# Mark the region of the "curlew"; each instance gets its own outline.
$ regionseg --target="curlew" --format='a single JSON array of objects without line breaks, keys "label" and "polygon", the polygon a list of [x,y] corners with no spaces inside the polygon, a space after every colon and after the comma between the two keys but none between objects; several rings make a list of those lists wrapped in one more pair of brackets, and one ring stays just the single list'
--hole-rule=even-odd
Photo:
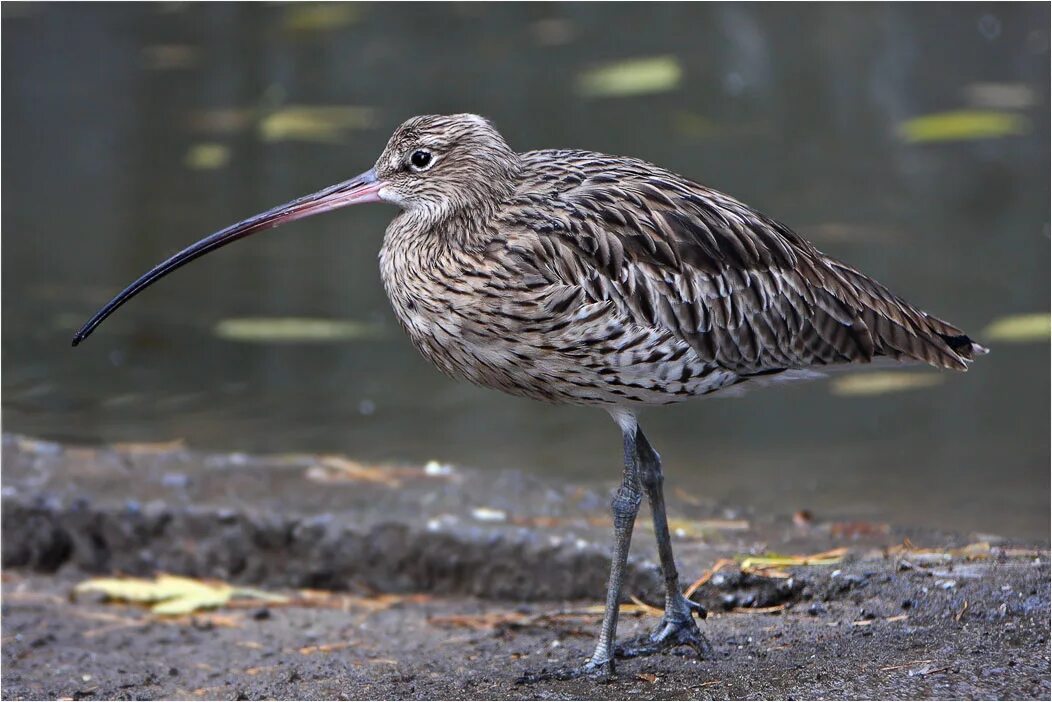
[{"label": "curlew", "polygon": [[[828,257],[784,225],[726,195],[644,161],[577,150],[513,151],[489,121],[474,114],[412,117],[398,128],[372,168],[359,176],[252,217],[209,236],[164,261],[131,284],[91,318],[72,340],[75,346],[124,302],[181,265],[247,235],[307,216],[358,203],[388,202],[401,208],[386,231],[379,257],[383,283],[400,323],[418,350],[446,374],[525,398],[605,408],[621,428],[624,452],[623,479],[612,500],[614,542],[604,618],[593,655],[587,663],[564,674],[613,674],[615,655],[642,655],[685,644],[704,657],[711,649],[694,619],[705,611],[681,593],[665,511],[660,460],[637,422],[637,410],[762,383],[815,376],[814,371],[849,364],[918,362],[960,371],[984,349],[953,326],[918,309],[851,266]],[[665,586],[664,617],[653,633],[615,649],[618,608],[633,527],[643,494],[650,504]]]}]

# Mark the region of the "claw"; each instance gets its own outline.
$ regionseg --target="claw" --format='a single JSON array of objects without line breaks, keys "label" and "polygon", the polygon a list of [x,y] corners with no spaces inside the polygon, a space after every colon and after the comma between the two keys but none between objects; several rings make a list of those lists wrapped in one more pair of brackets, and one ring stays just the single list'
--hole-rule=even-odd
[{"label": "claw", "polygon": [[707,618],[707,608],[701,604],[689,598],[684,598],[689,608],[698,618],[703,620]]},{"label": "claw", "polygon": [[651,655],[667,649],[682,646],[689,646],[700,659],[711,658],[713,654],[713,649],[698,627],[694,619],[695,614],[701,619],[707,618],[707,608],[692,600],[681,597],[678,601],[668,606],[665,614],[658,626],[651,634],[638,637],[616,647],[615,656],[622,658],[627,658]]}]

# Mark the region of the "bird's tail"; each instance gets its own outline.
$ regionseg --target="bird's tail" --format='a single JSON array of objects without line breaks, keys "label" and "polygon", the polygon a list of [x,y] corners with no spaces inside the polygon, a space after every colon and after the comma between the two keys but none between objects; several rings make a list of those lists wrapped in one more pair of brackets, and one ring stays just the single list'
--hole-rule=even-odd
[{"label": "bird's tail", "polygon": [[884,286],[846,264],[830,260],[830,264],[855,294],[856,299],[862,303],[861,320],[872,337],[875,356],[885,356],[901,362],[922,361],[933,366],[964,371],[977,356],[988,353],[988,349],[976,342],[958,328],[913,306],[892,293]]}]

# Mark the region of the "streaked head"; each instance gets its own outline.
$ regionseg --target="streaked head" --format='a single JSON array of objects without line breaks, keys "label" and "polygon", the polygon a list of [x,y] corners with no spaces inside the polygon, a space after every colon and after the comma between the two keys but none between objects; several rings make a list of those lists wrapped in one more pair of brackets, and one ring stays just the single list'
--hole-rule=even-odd
[{"label": "streaked head", "polygon": [[373,168],[377,178],[384,184],[380,190],[380,197],[410,211],[417,211],[431,220],[439,220],[462,209],[477,207],[491,201],[496,202],[506,191],[519,166],[518,157],[488,120],[473,114],[419,116],[409,119],[396,130]]},{"label": "streaked head", "polygon": [[463,214],[484,213],[497,205],[502,195],[510,191],[514,175],[519,166],[517,155],[488,121],[474,114],[414,116],[396,130],[373,168],[358,176],[246,219],[201,240],[159,264],[135,281],[97,312],[73,337],[76,346],[116,309],[150,285],[190,261],[248,235],[305,217],[353,204],[384,201],[396,204],[429,225],[438,227],[444,219]]}]

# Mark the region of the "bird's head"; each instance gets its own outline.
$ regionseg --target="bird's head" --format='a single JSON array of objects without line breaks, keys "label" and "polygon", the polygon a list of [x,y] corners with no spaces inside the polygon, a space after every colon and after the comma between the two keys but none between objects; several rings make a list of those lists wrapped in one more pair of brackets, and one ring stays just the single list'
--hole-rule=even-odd
[{"label": "bird's head", "polygon": [[395,131],[373,169],[377,179],[383,184],[379,191],[380,197],[427,221],[437,222],[455,213],[467,210],[485,210],[488,205],[495,205],[508,192],[519,165],[519,158],[488,120],[473,114],[419,116],[409,119]]},{"label": "bird's head", "polygon": [[424,116],[411,118],[397,129],[373,168],[353,178],[256,215],[206,237],[159,264],[132,283],[96,313],[73,337],[76,346],[116,309],[154,282],[194,259],[251,234],[302,218],[353,204],[384,201],[398,205],[410,216],[427,225],[437,226],[450,217],[474,213],[482,216],[499,203],[501,196],[510,191],[515,173],[519,166],[517,155],[488,121],[476,115],[461,114],[448,116]]}]

